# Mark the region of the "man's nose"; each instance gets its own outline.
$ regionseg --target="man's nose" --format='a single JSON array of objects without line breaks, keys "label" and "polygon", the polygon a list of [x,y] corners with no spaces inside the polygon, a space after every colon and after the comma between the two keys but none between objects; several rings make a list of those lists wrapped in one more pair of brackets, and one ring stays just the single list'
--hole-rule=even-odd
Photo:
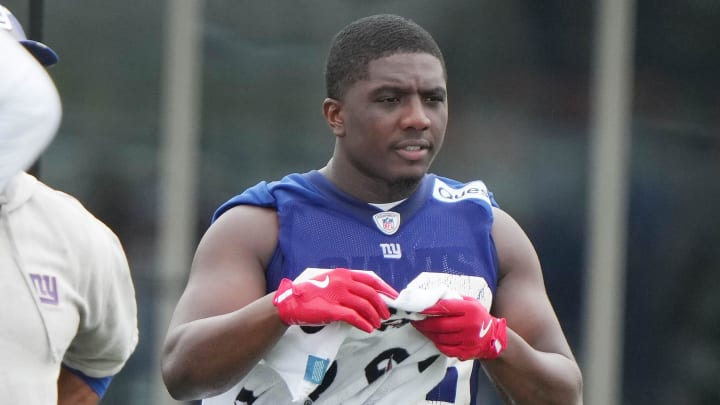
[{"label": "man's nose", "polygon": [[402,125],[404,129],[410,129],[425,130],[429,128],[431,121],[426,112],[426,107],[419,96],[409,98],[403,114]]}]

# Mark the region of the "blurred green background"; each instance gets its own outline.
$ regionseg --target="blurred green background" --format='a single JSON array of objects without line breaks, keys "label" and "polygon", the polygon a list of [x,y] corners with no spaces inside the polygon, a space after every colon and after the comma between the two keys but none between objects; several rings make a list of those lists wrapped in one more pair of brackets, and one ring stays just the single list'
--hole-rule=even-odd
[{"label": "blurred green background", "polygon": [[[588,169],[594,17],[595,2],[550,0],[277,1],[201,0],[200,75],[197,189],[193,191],[193,244],[207,228],[212,211],[231,196],[263,179],[275,179],[289,172],[310,170],[326,164],[334,143],[319,108],[324,97],[323,66],[332,35],[351,20],[374,13],[397,13],[414,19],[432,33],[444,51],[449,74],[450,120],[445,148],[431,171],[462,180],[483,179],[503,208],[518,220],[535,244],[544,268],[548,291],[582,367],[583,286],[587,233]],[[622,390],[623,404],[720,404],[720,248],[720,75],[720,2],[713,0],[639,0],[636,5],[632,110],[629,135],[630,156]],[[62,61],[50,70],[63,99],[64,116],[59,134],[40,161],[40,177],[49,184],[74,195],[119,234],[128,255],[137,292],[141,337],[138,349],[111,387],[102,404],[153,404],[159,389],[156,343],[164,336],[167,321],[158,315],[159,297],[180,288],[157,275],[162,90],[168,7],[173,1],[46,0],[42,39],[59,53]],[[29,0],[2,0],[28,29]],[[175,269],[184,279],[190,266]],[[495,403],[493,394],[486,394],[485,403]],[[185,261],[193,253],[176,252]]]}]

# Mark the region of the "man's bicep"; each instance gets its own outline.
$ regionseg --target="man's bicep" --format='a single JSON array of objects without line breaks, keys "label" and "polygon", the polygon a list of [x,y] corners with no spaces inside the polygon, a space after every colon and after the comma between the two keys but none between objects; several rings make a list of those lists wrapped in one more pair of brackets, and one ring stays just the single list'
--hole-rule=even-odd
[{"label": "man's bicep", "polygon": [[543,287],[537,285],[537,281],[519,279],[511,275],[502,280],[498,287],[496,300],[494,306],[494,312],[496,316],[506,318],[508,327],[512,329],[537,350],[556,353],[569,354],[559,323],[551,304]]},{"label": "man's bicep", "polygon": [[532,244],[520,227],[510,216],[500,211],[496,216],[496,222],[493,233],[498,253],[500,273],[496,295],[493,302],[493,315],[507,319],[508,325],[535,349],[542,351],[560,353],[571,357],[571,353],[545,288],[540,262]]},{"label": "man's bicep", "polygon": [[172,323],[176,325],[194,320],[232,312],[265,295],[265,269],[277,242],[277,217],[274,211],[255,207],[241,206],[228,210],[210,227],[201,240],[195,253],[188,283],[175,311]]}]

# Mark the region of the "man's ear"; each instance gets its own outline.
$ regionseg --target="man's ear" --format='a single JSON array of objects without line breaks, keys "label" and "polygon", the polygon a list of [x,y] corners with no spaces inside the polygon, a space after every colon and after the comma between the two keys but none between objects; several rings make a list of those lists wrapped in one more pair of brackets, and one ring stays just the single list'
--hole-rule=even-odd
[{"label": "man's ear", "polygon": [[328,124],[333,132],[336,136],[344,136],[345,132],[344,125],[344,120],[342,112],[342,102],[332,98],[326,98],[323,102],[322,106],[323,110],[323,114]]}]

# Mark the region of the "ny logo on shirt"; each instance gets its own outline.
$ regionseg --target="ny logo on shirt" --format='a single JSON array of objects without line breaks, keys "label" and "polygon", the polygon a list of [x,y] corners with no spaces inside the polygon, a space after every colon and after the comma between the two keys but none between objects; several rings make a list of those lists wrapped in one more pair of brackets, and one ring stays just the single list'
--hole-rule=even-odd
[{"label": "ny logo on shirt", "polygon": [[46,304],[57,305],[59,300],[58,298],[57,283],[56,277],[47,275],[37,274],[29,274],[34,288],[41,302]]},{"label": "ny logo on shirt", "polygon": [[380,246],[383,253],[383,257],[387,258],[398,259],[402,257],[401,247],[399,243],[381,243]]}]

